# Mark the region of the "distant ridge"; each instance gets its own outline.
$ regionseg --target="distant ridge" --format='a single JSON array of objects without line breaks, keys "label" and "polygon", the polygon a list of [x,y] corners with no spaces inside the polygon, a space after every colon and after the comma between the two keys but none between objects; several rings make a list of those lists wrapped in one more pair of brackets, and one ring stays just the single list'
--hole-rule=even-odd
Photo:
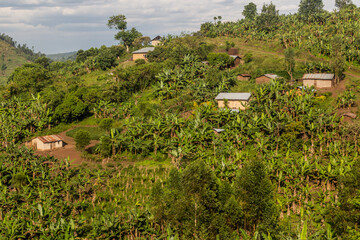
[{"label": "distant ridge", "polygon": [[45,56],[54,61],[60,61],[75,60],[76,58],[76,53],[78,52],[74,51],[72,52],[62,53],[52,54],[48,54]]}]

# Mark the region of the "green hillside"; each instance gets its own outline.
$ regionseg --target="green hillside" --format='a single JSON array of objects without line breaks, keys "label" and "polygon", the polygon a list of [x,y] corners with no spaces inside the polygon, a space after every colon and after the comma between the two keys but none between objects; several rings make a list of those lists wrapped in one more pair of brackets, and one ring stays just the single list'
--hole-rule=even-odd
[{"label": "green hillside", "polygon": [[[337,12],[321,11],[313,14],[280,16],[272,3],[263,7],[262,13],[236,22],[221,22],[221,17],[214,17],[220,21],[204,23],[198,33],[165,37],[160,45],[146,55],[148,60],[130,61],[125,45],[78,50],[75,61],[51,62],[45,57],[15,69],[9,82],[0,92],[0,199],[0,239],[212,239],[260,239],[264,240],[307,239],[360,239],[360,119],[360,44],[358,34],[360,10],[352,5]],[[44,152],[24,147],[29,139],[57,133],[66,143],[66,147]],[[335,76],[330,87],[304,86],[301,78],[306,73]],[[242,59],[237,66],[234,57],[236,50]],[[251,75],[250,79],[238,79],[239,74]],[[222,102],[215,100],[218,95],[225,96]]]},{"label": "green hillside", "polygon": [[18,51],[12,46],[4,41],[0,39],[0,85],[4,85],[6,83],[7,79],[15,69],[16,68],[24,64],[25,63],[29,62],[24,55],[18,53]]}]

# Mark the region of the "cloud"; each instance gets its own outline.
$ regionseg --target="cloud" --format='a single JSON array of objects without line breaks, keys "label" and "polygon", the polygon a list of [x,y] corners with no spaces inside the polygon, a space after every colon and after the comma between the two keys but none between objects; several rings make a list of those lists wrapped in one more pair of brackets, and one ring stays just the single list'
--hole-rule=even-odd
[{"label": "cloud", "polygon": [[[35,49],[47,53],[71,51],[81,48],[99,47],[103,44],[114,44],[113,36],[116,32],[107,28],[106,24],[109,17],[113,15],[123,14],[127,17],[128,27],[135,27],[145,35],[152,37],[157,35],[178,34],[183,31],[197,31],[202,23],[206,21],[212,21],[214,16],[222,16],[224,21],[232,21],[242,18],[243,7],[251,1],[240,0],[125,0],[7,0],[0,0],[0,31],[12,36],[16,41],[34,45]],[[272,0],[280,13],[296,12],[300,0]],[[263,2],[270,4],[271,0],[253,0],[260,12]],[[335,0],[326,1],[326,8],[331,10],[330,2],[333,7]]]}]

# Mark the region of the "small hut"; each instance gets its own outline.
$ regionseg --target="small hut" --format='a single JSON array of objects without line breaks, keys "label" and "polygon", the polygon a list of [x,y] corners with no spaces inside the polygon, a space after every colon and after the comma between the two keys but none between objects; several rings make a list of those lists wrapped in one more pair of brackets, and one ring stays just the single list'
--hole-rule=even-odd
[{"label": "small hut", "polygon": [[251,79],[251,75],[249,74],[238,74],[237,76],[237,80],[240,81],[247,81]]},{"label": "small hut", "polygon": [[228,55],[234,59],[234,61],[232,65],[233,67],[237,67],[238,65],[243,64],[242,58],[238,55]]},{"label": "small hut", "polygon": [[147,47],[140,49],[131,53],[133,54],[132,59],[134,61],[138,59],[142,59],[147,60],[147,54],[155,49],[153,48],[155,47]]},{"label": "small hut", "polygon": [[322,73],[317,73],[313,74],[304,74],[301,80],[303,82],[303,86],[309,87],[313,86],[316,88],[329,88],[334,87],[335,83],[335,76],[334,74]]},{"label": "small hut", "polygon": [[47,136],[41,136],[36,138],[31,141],[29,145],[31,145],[34,149],[42,151],[51,150],[59,148],[62,148],[64,145],[64,141],[61,136],[57,135],[49,135]]},{"label": "small hut", "polygon": [[278,78],[279,78],[279,76],[275,74],[266,74],[261,76],[257,78],[256,79],[256,84],[259,84],[268,83],[272,80],[274,80]]},{"label": "small hut", "polygon": [[251,93],[245,93],[219,93],[215,99],[218,103],[218,107],[220,108],[224,108],[227,107],[234,110],[245,110],[247,106],[251,96]]},{"label": "small hut", "polygon": [[162,42],[160,41],[161,37],[160,36],[156,36],[155,38],[151,40],[151,45],[155,47],[156,46],[157,46]]}]

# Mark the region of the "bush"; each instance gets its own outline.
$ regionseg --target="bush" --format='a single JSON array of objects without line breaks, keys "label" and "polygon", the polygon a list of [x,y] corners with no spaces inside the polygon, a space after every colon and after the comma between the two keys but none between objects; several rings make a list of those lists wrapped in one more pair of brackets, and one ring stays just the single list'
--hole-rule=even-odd
[{"label": "bush", "polygon": [[90,144],[90,133],[87,131],[83,130],[79,130],[75,135],[75,137],[74,139],[76,143],[76,148],[82,150],[88,145]]},{"label": "bush", "polygon": [[111,141],[110,137],[106,136],[102,136],[100,139],[100,152],[103,157],[109,157],[111,154],[111,150],[112,144],[111,146]]},{"label": "bush", "polygon": [[113,125],[114,121],[113,119],[108,118],[104,118],[104,120],[103,118],[99,124],[99,128],[103,129],[104,130],[109,132]]},{"label": "bush", "polygon": [[136,66],[137,65],[141,65],[146,63],[144,59],[138,59],[136,60],[135,61]]},{"label": "bush", "polygon": [[207,57],[208,60],[210,65],[217,66],[221,69],[227,67],[233,63],[234,59],[227,54],[225,53],[210,53]]}]

